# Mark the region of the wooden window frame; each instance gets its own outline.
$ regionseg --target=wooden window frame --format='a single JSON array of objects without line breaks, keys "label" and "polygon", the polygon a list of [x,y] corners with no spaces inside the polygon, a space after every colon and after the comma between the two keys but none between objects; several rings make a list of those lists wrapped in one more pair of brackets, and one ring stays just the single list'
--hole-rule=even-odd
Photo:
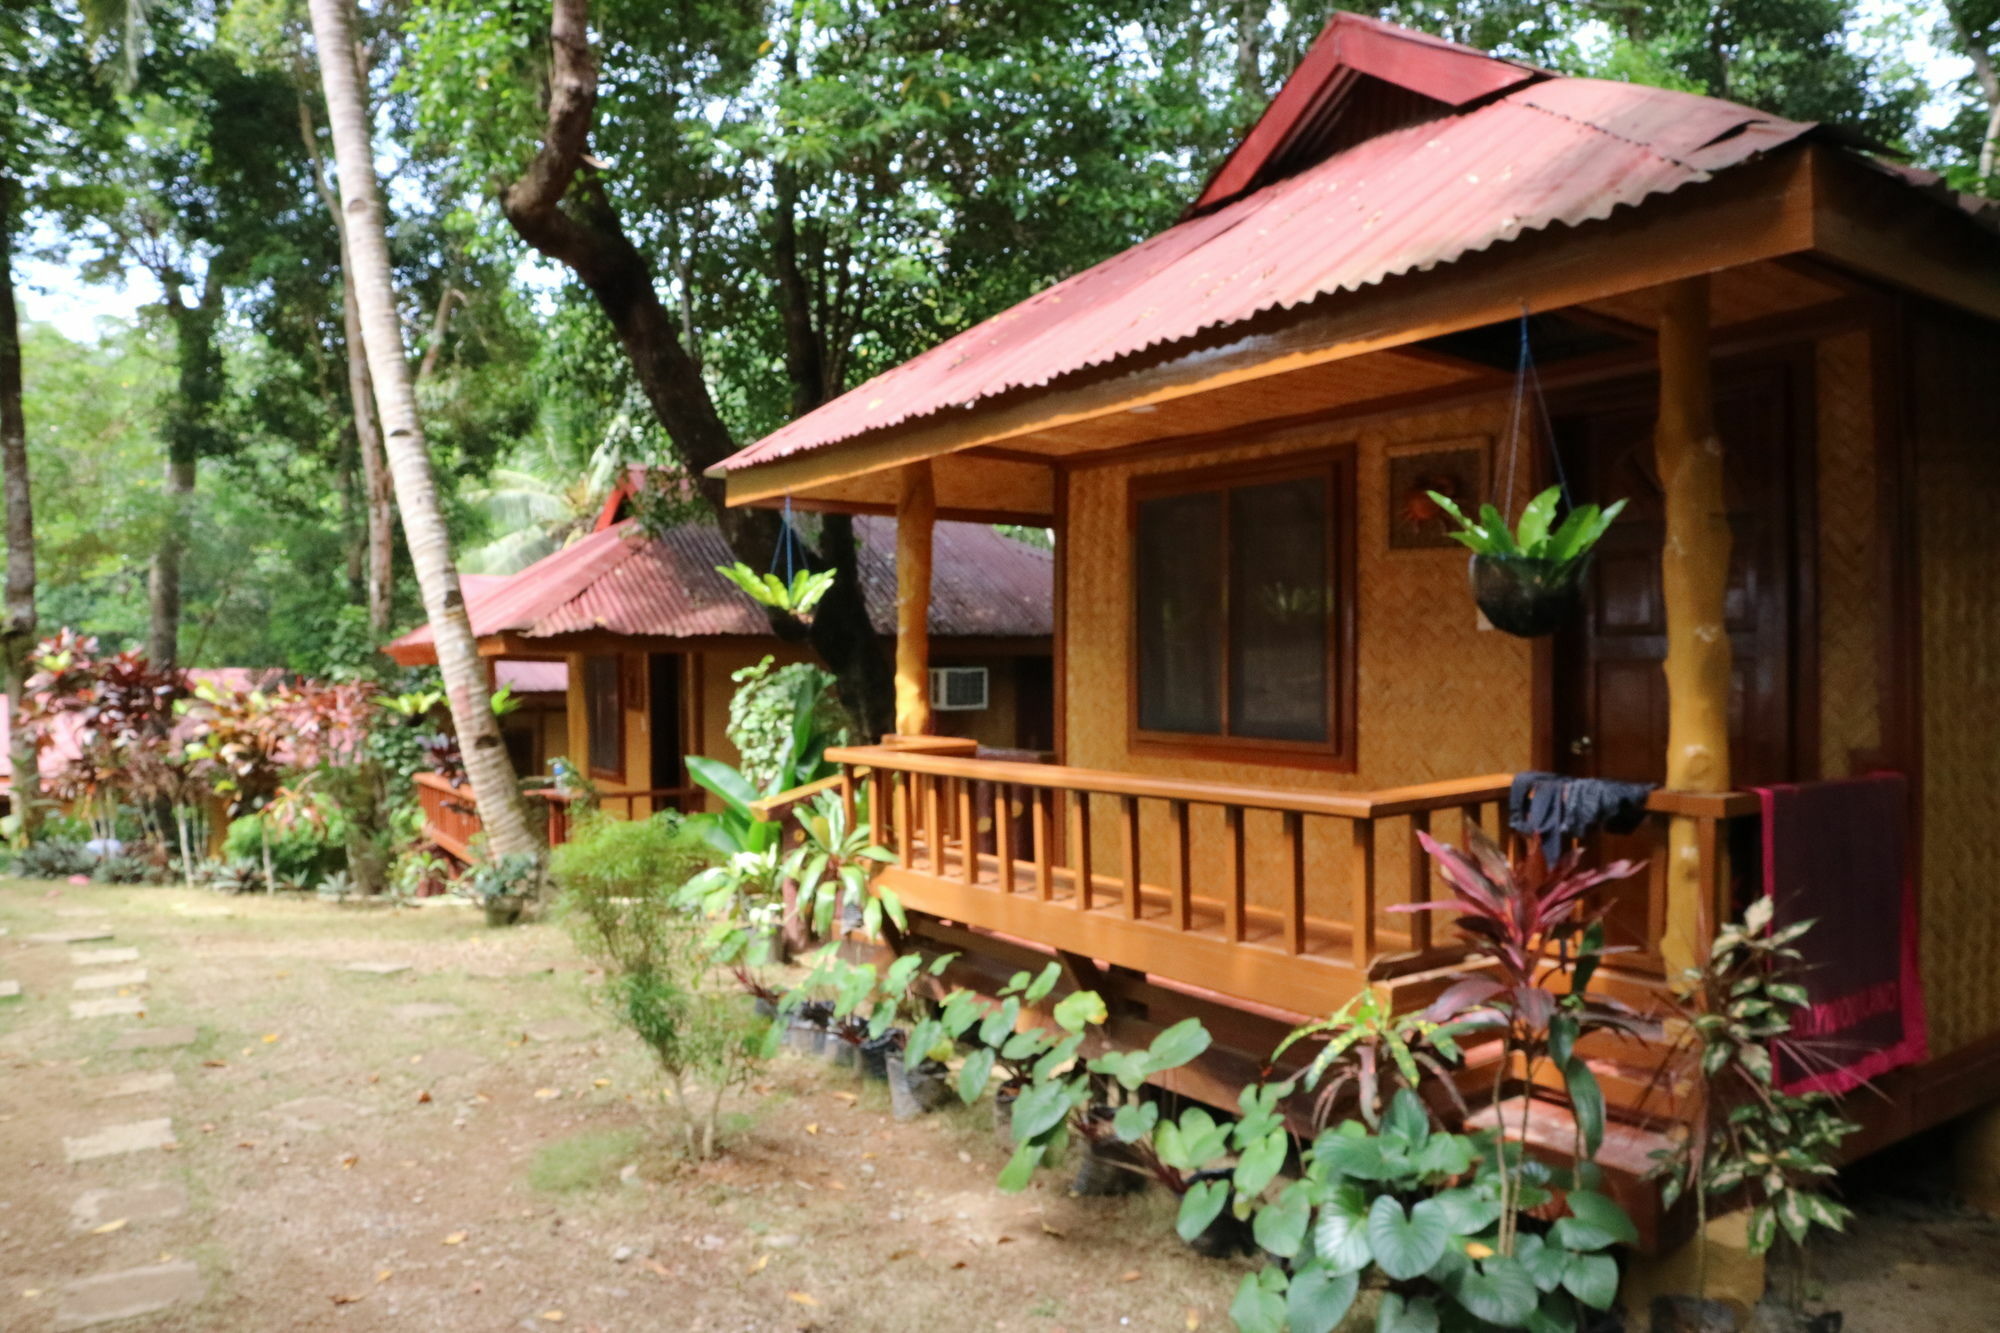
[{"label": "wooden window frame", "polygon": [[[586,654],[584,661],[584,699],[586,732],[585,761],[589,776],[620,782],[624,781],[627,768],[627,745],[625,711],[626,680],[624,655],[620,653]],[[613,731],[617,759],[615,768],[601,768],[595,762],[594,727],[596,709],[593,700],[592,662],[608,661],[612,664],[611,681],[612,712],[617,721]]]},{"label": "wooden window frame", "polygon": [[[1132,478],[1127,487],[1128,612],[1127,743],[1132,754],[1309,767],[1348,774],[1357,770],[1356,679],[1356,540],[1355,446],[1348,444],[1301,451],[1281,456]],[[1327,487],[1327,584],[1334,596],[1327,612],[1326,639],[1332,657],[1327,674],[1328,738],[1320,742],[1228,735],[1232,702],[1230,572],[1226,566],[1221,577],[1224,635],[1219,686],[1223,732],[1212,734],[1146,730],[1140,722],[1141,639],[1138,547],[1140,506],[1147,501],[1208,491],[1222,496],[1220,546],[1226,560],[1232,559],[1228,494],[1235,489],[1314,477],[1323,478]]]}]

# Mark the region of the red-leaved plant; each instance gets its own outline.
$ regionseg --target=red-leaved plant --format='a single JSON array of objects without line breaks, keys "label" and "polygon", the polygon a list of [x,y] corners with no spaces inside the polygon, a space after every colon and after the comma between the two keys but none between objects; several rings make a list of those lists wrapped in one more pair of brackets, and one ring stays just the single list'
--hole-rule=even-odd
[{"label": "red-leaved plant", "polygon": [[[1589,994],[1589,985],[1603,956],[1603,921],[1611,905],[1593,890],[1639,872],[1644,863],[1622,860],[1598,869],[1584,869],[1580,847],[1548,864],[1536,838],[1525,839],[1525,850],[1511,858],[1475,825],[1463,851],[1420,832],[1418,836],[1456,897],[1391,907],[1392,912],[1441,911],[1454,914],[1454,925],[1476,950],[1491,960],[1493,970],[1466,977],[1446,989],[1425,1015],[1467,1037],[1492,1032],[1503,1042],[1502,1078],[1496,1080],[1495,1105],[1502,1106],[1512,1071],[1530,1089],[1543,1062],[1552,1063],[1563,1079],[1575,1116],[1578,1165],[1593,1159],[1602,1143],[1606,1113],[1601,1089],[1577,1046],[1586,1035],[1608,1031],[1638,1038],[1657,1026],[1613,998]],[[1509,1254],[1518,1216],[1517,1187],[1502,1198],[1501,1251]],[[1520,1139],[1526,1142],[1531,1099],[1523,1097]],[[1502,1175],[1518,1187],[1521,1172],[1510,1167]]]}]

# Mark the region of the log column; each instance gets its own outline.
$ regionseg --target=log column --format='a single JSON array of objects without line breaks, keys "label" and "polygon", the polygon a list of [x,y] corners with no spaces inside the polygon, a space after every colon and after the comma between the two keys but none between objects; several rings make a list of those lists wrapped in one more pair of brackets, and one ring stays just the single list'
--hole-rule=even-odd
[{"label": "log column", "polygon": [[[1722,447],[1714,425],[1709,342],[1709,280],[1700,276],[1664,286],[1658,338],[1660,405],[1655,437],[1656,463],[1664,495],[1662,578],[1667,637],[1666,673],[1670,708],[1665,786],[1675,790],[1720,791],[1730,788],[1728,707],[1731,689],[1731,646],[1724,615],[1731,545],[1725,497]],[[1712,906],[1702,901],[1701,849],[1695,820],[1677,817],[1671,823],[1665,885],[1667,898],[1662,952],[1670,978],[1697,963],[1705,943],[1701,931]]]},{"label": "log column", "polygon": [[897,569],[896,730],[899,735],[920,735],[931,731],[928,670],[928,614],[931,596],[933,531],[937,509],[931,463],[920,461],[906,465],[901,471],[897,513]]}]

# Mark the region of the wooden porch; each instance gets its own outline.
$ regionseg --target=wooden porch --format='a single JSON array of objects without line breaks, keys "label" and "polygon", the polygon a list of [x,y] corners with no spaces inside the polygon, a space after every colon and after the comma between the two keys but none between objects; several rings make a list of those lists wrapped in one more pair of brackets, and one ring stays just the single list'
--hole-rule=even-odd
[{"label": "wooden porch", "polygon": [[[471,846],[484,829],[468,787],[454,785],[437,773],[421,772],[414,779],[423,820],[423,836],[458,861],[467,865],[474,859]],[[699,807],[699,789],[691,786],[599,792],[594,798],[598,807],[617,819],[645,818],[661,810],[687,811]],[[524,787],[522,795],[530,804],[532,817],[538,808],[548,847],[556,847],[568,841],[582,794],[545,787]]]},{"label": "wooden porch", "polygon": [[[843,767],[849,799],[865,788],[877,839],[897,856],[878,878],[911,912],[1296,1016],[1324,1015],[1370,984],[1383,988],[1403,1009],[1424,1005],[1467,960],[1446,919],[1391,908],[1431,900],[1443,888],[1416,839],[1419,831],[1457,842],[1473,824],[1500,835],[1510,777],[1490,775],[1369,792],[1322,792],[1219,784],[980,758],[967,742],[912,736],[881,746],[832,749],[827,758]],[[1651,798],[1645,838],[1663,853],[1670,821],[1690,820],[1700,849],[1705,928],[1728,909],[1727,825],[1757,813],[1752,795],[1658,792]],[[1657,956],[1641,950],[1619,960],[1607,983],[1629,1001],[1649,1002],[1663,975]],[[1632,892],[1644,895],[1646,918],[1664,926],[1665,856],[1656,853]],[[1277,849],[1278,880],[1252,882],[1252,848],[1261,840]],[[1311,840],[1337,849],[1335,873],[1314,874],[1306,850]]]}]

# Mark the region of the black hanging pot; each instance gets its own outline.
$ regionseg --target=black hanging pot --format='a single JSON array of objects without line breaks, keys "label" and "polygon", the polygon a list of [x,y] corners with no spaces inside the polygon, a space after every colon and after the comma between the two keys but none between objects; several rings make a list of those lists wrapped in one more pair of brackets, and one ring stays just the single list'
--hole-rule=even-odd
[{"label": "black hanging pot", "polygon": [[1549,635],[1580,614],[1583,608],[1584,580],[1590,564],[1589,555],[1563,561],[1529,557],[1474,554],[1469,563],[1469,582],[1477,605],[1493,627],[1516,637],[1532,638]]}]

